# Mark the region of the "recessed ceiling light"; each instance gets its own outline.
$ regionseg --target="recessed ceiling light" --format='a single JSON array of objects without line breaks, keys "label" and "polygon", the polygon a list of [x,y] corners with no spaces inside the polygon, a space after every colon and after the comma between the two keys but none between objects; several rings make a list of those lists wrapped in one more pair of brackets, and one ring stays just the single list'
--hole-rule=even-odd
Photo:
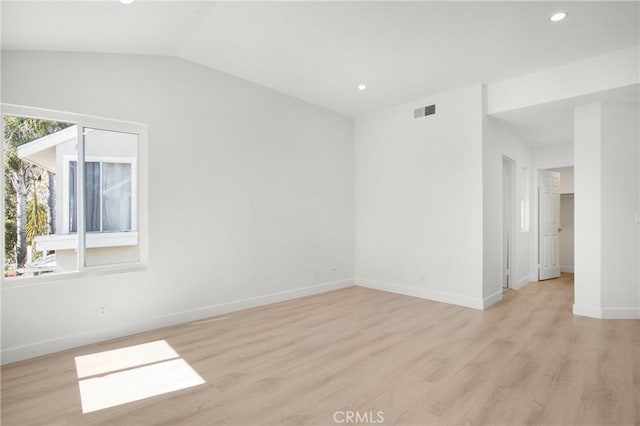
[{"label": "recessed ceiling light", "polygon": [[135,1],[133,0],[118,0],[123,4],[128,5],[133,3]]},{"label": "recessed ceiling light", "polygon": [[550,17],[550,21],[554,22],[558,22],[563,20],[569,15],[565,12],[557,12]]},{"label": "recessed ceiling light", "polygon": [[361,84],[357,86],[358,90],[363,91],[367,89],[367,86],[365,84]]}]

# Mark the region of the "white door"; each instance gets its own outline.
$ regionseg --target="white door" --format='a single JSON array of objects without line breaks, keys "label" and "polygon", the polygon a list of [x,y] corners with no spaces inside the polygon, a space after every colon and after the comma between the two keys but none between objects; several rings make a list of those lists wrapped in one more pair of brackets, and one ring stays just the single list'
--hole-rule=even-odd
[{"label": "white door", "polygon": [[560,173],[546,170],[540,172],[539,199],[539,280],[560,277],[559,244],[560,218],[560,196],[559,191]]}]

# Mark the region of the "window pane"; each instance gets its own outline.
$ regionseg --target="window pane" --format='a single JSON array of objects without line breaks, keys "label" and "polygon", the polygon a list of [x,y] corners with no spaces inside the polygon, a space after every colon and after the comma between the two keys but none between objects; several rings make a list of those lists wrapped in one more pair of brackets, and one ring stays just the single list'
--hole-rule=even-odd
[{"label": "window pane", "polygon": [[77,127],[71,124],[33,118],[3,115],[4,132],[5,224],[5,256],[4,277],[30,277],[48,274],[77,271],[77,237],[72,230],[76,223],[70,218],[75,216],[76,208],[70,197],[75,187],[75,166],[69,166],[77,161]]},{"label": "window pane", "polygon": [[[100,225],[100,163],[96,162],[87,162],[85,165],[85,181],[87,204],[87,219],[86,228],[87,232],[98,232],[101,230]],[[69,200],[70,211],[74,213],[70,217],[70,222],[69,227],[72,232],[77,232],[77,211],[75,207],[77,195],[77,184],[76,180],[77,166],[77,161],[69,161],[69,191],[70,195]]]},{"label": "window pane", "polygon": [[136,262],[139,258],[137,223],[137,181],[138,135],[134,134],[96,129],[84,128],[84,137],[86,189],[85,212],[87,232],[85,242],[85,266],[91,266]]},{"label": "window pane", "polygon": [[131,217],[132,213],[131,192],[131,164],[123,163],[103,163],[102,188],[102,209],[103,231],[131,231]]}]

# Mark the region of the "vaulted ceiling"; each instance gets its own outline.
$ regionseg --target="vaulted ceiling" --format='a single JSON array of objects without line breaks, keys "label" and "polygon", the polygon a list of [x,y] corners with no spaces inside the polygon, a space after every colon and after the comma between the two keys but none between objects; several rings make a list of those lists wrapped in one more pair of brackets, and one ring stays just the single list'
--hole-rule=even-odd
[{"label": "vaulted ceiling", "polygon": [[[523,2],[517,1],[495,2],[207,2],[154,2],[139,0],[128,6],[114,0],[94,2],[54,2],[2,1],[2,49],[109,52],[175,56],[222,71],[347,115],[357,115],[464,85],[481,82],[489,83],[639,44],[639,2]],[[548,17],[557,10],[565,10],[570,14],[564,22],[552,23]],[[361,82],[369,87],[364,92],[356,89]]]}]

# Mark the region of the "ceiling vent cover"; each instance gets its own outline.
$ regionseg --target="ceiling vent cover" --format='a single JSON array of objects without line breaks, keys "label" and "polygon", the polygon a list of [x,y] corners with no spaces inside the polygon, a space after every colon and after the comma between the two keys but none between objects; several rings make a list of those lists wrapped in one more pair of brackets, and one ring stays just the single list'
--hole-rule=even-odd
[{"label": "ceiling vent cover", "polygon": [[424,107],[419,108],[414,110],[414,118],[418,118],[427,116],[432,115],[434,115],[436,111],[436,107],[435,104]]}]

